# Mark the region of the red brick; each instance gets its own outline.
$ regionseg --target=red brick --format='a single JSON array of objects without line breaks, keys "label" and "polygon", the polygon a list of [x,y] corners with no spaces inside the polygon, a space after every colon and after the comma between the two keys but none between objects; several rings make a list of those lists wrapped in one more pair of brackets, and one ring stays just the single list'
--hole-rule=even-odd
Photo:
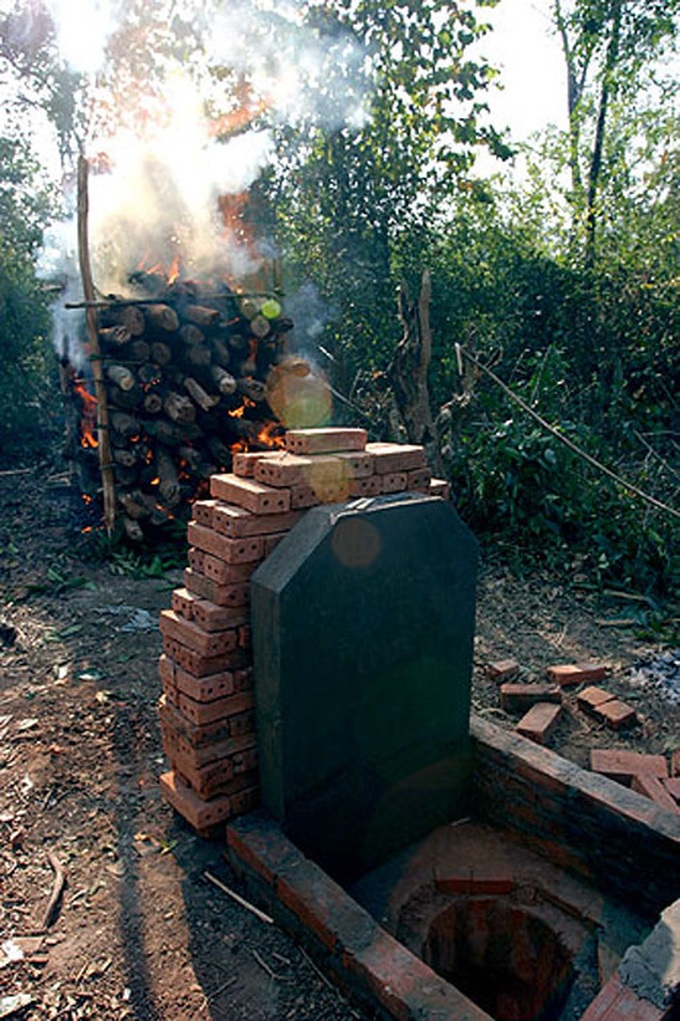
[{"label": "red brick", "polygon": [[590,767],[592,771],[605,775],[613,779],[629,781],[633,776],[649,774],[661,778],[667,776],[667,766],[665,758],[661,755],[655,755],[639,753],[626,750],[592,749],[590,755]]},{"label": "red brick", "polygon": [[392,472],[381,475],[382,492],[386,494],[401,492],[407,491],[407,472]]},{"label": "red brick", "polygon": [[177,756],[183,756],[187,765],[196,770],[200,769],[211,763],[227,757],[239,754],[252,748],[256,747],[256,737],[252,732],[247,734],[225,737],[212,743],[200,746],[195,746],[178,730],[174,729],[168,719],[166,714],[175,711],[166,705],[161,716],[161,731],[163,748],[170,761]]},{"label": "red brick", "polygon": [[637,721],[637,714],[633,707],[620,700],[614,698],[605,702],[598,706],[592,708],[593,715],[602,720],[605,724],[613,729],[618,729],[626,726],[631,725]]},{"label": "red brick", "polygon": [[193,619],[193,605],[196,601],[196,597],[185,588],[179,588],[174,590],[171,596],[171,609],[177,614],[188,620]]},{"label": "red brick", "polygon": [[225,671],[201,677],[196,677],[181,668],[177,668],[174,675],[174,682],[178,691],[198,702],[208,702],[229,696],[235,692],[243,689],[238,687],[236,677],[245,671]]},{"label": "red brick", "polygon": [[500,699],[503,710],[507,712],[524,712],[538,702],[562,703],[562,693],[559,685],[529,684],[507,682],[500,685]]},{"label": "red brick", "polygon": [[291,506],[295,509],[307,508],[321,504],[343,502],[349,497],[353,480],[339,479],[337,480],[314,480],[313,484],[303,484],[291,487]]},{"label": "red brick", "polygon": [[291,487],[291,508],[298,510],[307,509],[318,505],[322,502],[318,495],[310,486],[304,484],[297,486]]},{"label": "red brick", "polygon": [[430,496],[436,496],[446,500],[450,500],[450,484],[448,481],[436,478],[433,478],[430,483],[429,492]]},{"label": "red brick", "polygon": [[667,1015],[666,1010],[657,1007],[649,1001],[638,997],[634,990],[623,984],[615,972],[581,1016],[581,1021],[662,1021]]},{"label": "red brick", "polygon": [[235,775],[239,775],[252,772],[257,769],[258,761],[258,751],[256,745],[250,749],[233,755],[234,771]]},{"label": "red brick", "polygon": [[431,471],[427,468],[421,468],[407,472],[407,483],[406,488],[410,491],[419,491],[425,493],[429,493],[431,484]]},{"label": "red brick", "polygon": [[446,1018],[452,1021],[490,1021],[489,1016],[455,988],[438,977],[432,969],[386,932],[376,926],[372,940],[352,944],[342,952],[342,963],[348,974],[359,979],[391,1017],[400,1021],[411,1021],[416,1018]]},{"label": "red brick", "polygon": [[205,630],[193,622],[180,617],[173,610],[162,610],[160,616],[160,630],[164,637],[176,640],[191,649],[205,656],[212,657],[219,656],[233,651],[238,643],[237,631],[233,629],[210,632]]},{"label": "red brick", "polygon": [[304,861],[300,852],[283,834],[276,824],[268,818],[258,817],[241,820],[227,827],[226,837],[232,860],[237,857],[238,862],[259,875],[273,888],[276,882],[276,876],[285,864],[298,865]]},{"label": "red brick", "polygon": [[510,681],[520,673],[520,664],[514,659],[510,658],[490,663],[486,667],[486,672],[489,677],[497,681]]},{"label": "red brick", "polygon": [[234,685],[236,691],[244,691],[249,690],[253,687],[254,677],[252,666],[246,668],[234,671]]},{"label": "red brick", "polygon": [[358,451],[354,452],[337,452],[334,456],[345,465],[343,476],[352,480],[369,477],[374,474],[374,461],[372,455],[364,451]]},{"label": "red brick", "polygon": [[593,713],[599,707],[615,698],[613,694],[601,688],[594,686],[590,686],[577,694],[577,703],[580,708],[587,712]]},{"label": "red brick", "polygon": [[174,772],[165,772],[160,778],[161,793],[165,800],[192,826],[199,831],[205,830],[225,822],[231,817],[232,811],[229,797],[225,796],[206,801],[201,798],[193,791],[182,783]]},{"label": "red brick", "polygon": [[257,772],[243,773],[237,777],[235,773],[233,757],[227,757],[213,761],[197,768],[179,751],[171,762],[175,771],[179,772],[197,794],[203,798],[208,799],[221,794],[234,795],[245,789],[250,788],[258,783]]},{"label": "red brick", "polygon": [[382,494],[382,476],[373,475],[359,477],[351,480],[349,488],[349,496],[354,497],[372,497]]},{"label": "red brick", "polygon": [[198,678],[219,673],[248,665],[249,655],[243,650],[238,648],[231,652],[216,656],[206,656],[186,646],[176,639],[165,636],[163,640],[163,650],[179,667]]},{"label": "red brick", "polygon": [[163,683],[167,680],[169,684],[175,685],[175,663],[165,654],[161,654],[159,658],[159,672],[160,678]]},{"label": "red brick", "polygon": [[285,451],[268,452],[255,463],[253,476],[256,480],[265,484],[276,487],[283,487],[297,485],[307,481],[308,473],[311,468],[311,459],[294,454]]},{"label": "red brick", "polygon": [[660,779],[650,774],[642,774],[632,778],[631,787],[633,790],[652,800],[662,808],[675,814],[679,814],[675,799],[673,798]]},{"label": "red brick", "polygon": [[188,559],[191,569],[200,573],[204,573],[204,569],[205,553],[201,550],[193,548],[188,548]]},{"label": "red brick", "polygon": [[547,674],[549,679],[564,686],[602,680],[607,676],[607,668],[603,665],[580,663],[578,664],[564,664],[552,666],[547,669]]},{"label": "red brick", "polygon": [[345,428],[326,427],[322,428],[289,430],[285,435],[284,439],[286,450],[296,454],[307,454],[354,451],[363,451],[366,446],[367,434],[365,430],[358,428]]},{"label": "red brick", "polygon": [[[191,719],[182,712],[181,708],[176,709],[160,698],[159,703],[159,715],[164,725],[172,729],[194,750],[222,743],[231,737],[240,737],[252,732],[252,725],[249,730],[243,723],[244,718],[254,718],[253,707],[253,693],[249,691],[231,695],[228,700],[232,703],[229,714],[199,722]],[[243,748],[236,748],[226,752],[203,756],[202,762],[229,754]],[[190,702],[185,696],[180,695],[184,706],[191,710]],[[194,706],[205,708],[210,703],[194,703]],[[239,729],[235,731],[235,723],[239,725]],[[201,711],[198,707],[194,712]]]},{"label": "red brick", "polygon": [[285,489],[276,489],[250,479],[244,479],[232,474],[218,474],[212,476],[210,482],[212,496],[237,505],[256,514],[278,514],[287,512],[291,507],[291,499],[290,492]]},{"label": "red brick", "polygon": [[260,562],[256,560],[240,563],[230,564],[211,554],[203,553],[202,567],[199,571],[219,585],[234,584],[248,580]]},{"label": "red brick", "polygon": [[198,702],[178,690],[177,706],[179,713],[192,723],[200,726],[224,719],[242,711],[254,707],[254,697],[252,691],[235,694],[209,701]]},{"label": "red brick", "polygon": [[244,649],[250,649],[251,645],[251,628],[247,623],[238,628],[238,645]]},{"label": "red brick", "polygon": [[250,596],[250,589],[249,582],[237,582],[229,584],[220,584],[191,568],[186,568],[184,572],[185,587],[194,595],[218,605],[232,607],[243,607],[248,605]]},{"label": "red brick", "polygon": [[219,605],[207,600],[195,599],[193,606],[193,620],[200,627],[209,632],[213,632],[241,626],[250,621],[250,611],[248,606],[231,607]]},{"label": "red brick", "polygon": [[239,452],[233,455],[233,471],[236,476],[243,478],[253,478],[256,462],[267,455],[269,451],[259,451],[257,452]]},{"label": "red brick", "polygon": [[322,455],[300,456],[285,451],[270,454],[258,462],[255,471],[256,480],[275,487],[299,485],[306,483],[316,489],[319,485],[334,484],[348,477],[348,467],[345,461],[335,455]]},{"label": "red brick", "polygon": [[673,777],[671,778],[665,778],[661,780],[665,788],[677,804],[680,804],[680,777]]},{"label": "red brick", "polygon": [[518,723],[516,727],[517,732],[541,745],[546,744],[561,714],[561,706],[550,703],[539,702],[532,707]]},{"label": "red brick", "polygon": [[241,564],[261,559],[264,551],[262,536],[253,536],[238,538],[229,538],[218,532],[190,521],[188,528],[188,540],[191,546],[198,548],[230,564]]},{"label": "red brick", "polygon": [[264,558],[268,557],[288,533],[284,532],[282,533],[276,533],[265,537],[264,544]]},{"label": "red brick", "polygon": [[377,474],[383,475],[395,472],[406,472],[427,467],[426,457],[424,449],[421,445],[400,444],[376,442],[367,444],[365,449],[374,456],[374,469]]},{"label": "red brick", "polygon": [[217,505],[217,501],[213,499],[208,499],[204,500],[196,500],[192,505],[192,518],[198,523],[207,527],[213,527],[212,523],[214,510]]},{"label": "red brick", "polygon": [[461,894],[471,896],[501,896],[511,894],[515,887],[515,883],[512,874],[508,872],[496,872],[482,868],[471,868],[458,872],[447,869],[444,875],[436,876],[435,881],[436,888],[439,892],[449,895]]},{"label": "red brick", "polygon": [[230,796],[232,811],[232,817],[247,813],[258,807],[260,803],[260,790],[258,785],[252,785]]},{"label": "red brick", "polygon": [[253,710],[250,710],[237,714],[229,718],[229,725],[230,735],[233,737],[245,736],[253,733],[255,728],[255,714]]},{"label": "red brick", "polygon": [[266,535],[272,533],[289,531],[301,518],[304,512],[292,510],[281,514],[255,514],[242,508],[225,504],[218,504],[213,516],[213,526],[216,531],[231,538],[241,538],[253,535]]}]

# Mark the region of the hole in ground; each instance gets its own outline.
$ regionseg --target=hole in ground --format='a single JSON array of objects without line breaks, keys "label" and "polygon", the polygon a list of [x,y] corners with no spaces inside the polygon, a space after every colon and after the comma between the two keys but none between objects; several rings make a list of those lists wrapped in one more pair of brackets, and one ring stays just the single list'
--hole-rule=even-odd
[{"label": "hole in ground", "polygon": [[498,1021],[557,1021],[565,1004],[574,976],[572,957],[555,932],[542,920],[524,909],[496,898],[458,898],[430,923],[421,956],[425,962]]}]

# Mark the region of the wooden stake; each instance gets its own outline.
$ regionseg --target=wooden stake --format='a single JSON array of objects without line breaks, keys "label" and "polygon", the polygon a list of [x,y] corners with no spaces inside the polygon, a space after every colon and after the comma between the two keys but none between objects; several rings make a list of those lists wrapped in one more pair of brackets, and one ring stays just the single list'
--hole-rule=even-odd
[{"label": "wooden stake", "polygon": [[78,237],[79,261],[84,295],[87,305],[85,310],[88,338],[91,350],[93,376],[97,403],[98,454],[103,490],[103,502],[104,522],[108,535],[112,533],[115,525],[116,499],[110,439],[109,414],[98,335],[96,306],[89,304],[95,301],[95,289],[92,276],[89,252],[88,221],[89,204],[88,195],[88,180],[89,166],[85,157],[81,155],[78,162]]}]

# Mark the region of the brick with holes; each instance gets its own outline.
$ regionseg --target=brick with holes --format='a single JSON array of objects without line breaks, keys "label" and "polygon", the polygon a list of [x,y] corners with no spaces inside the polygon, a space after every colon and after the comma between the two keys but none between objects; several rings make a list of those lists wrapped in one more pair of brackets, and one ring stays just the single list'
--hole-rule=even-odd
[{"label": "brick with holes", "polygon": [[291,498],[290,491],[286,489],[278,489],[250,479],[241,478],[232,474],[220,474],[212,476],[210,481],[211,493],[213,497],[238,506],[257,514],[278,514],[288,512],[291,508]]},{"label": "brick with holes", "polygon": [[212,529],[207,528],[194,522],[190,522],[188,528],[188,540],[191,546],[198,548],[209,554],[213,555],[230,564],[239,564],[261,559],[263,552],[263,540],[261,536],[252,536],[236,538],[229,538]]}]

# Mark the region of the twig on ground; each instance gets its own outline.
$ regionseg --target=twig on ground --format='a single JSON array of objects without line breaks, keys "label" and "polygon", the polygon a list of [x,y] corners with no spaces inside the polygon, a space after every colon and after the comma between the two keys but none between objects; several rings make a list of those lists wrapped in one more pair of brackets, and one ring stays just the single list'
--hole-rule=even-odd
[{"label": "twig on ground", "polygon": [[43,930],[48,929],[55,919],[63,892],[66,885],[66,875],[59,861],[53,851],[47,850],[47,856],[55,875],[51,894],[43,916],[42,927]]},{"label": "twig on ground", "polygon": [[281,977],[273,970],[257,951],[253,949],[251,952],[256,961],[271,978],[278,981]]},{"label": "twig on ground", "polygon": [[204,873],[205,878],[214,885],[244,908],[252,913],[262,921],[268,924],[274,924],[274,919],[249,902],[221,881],[211,873],[207,869]]}]

